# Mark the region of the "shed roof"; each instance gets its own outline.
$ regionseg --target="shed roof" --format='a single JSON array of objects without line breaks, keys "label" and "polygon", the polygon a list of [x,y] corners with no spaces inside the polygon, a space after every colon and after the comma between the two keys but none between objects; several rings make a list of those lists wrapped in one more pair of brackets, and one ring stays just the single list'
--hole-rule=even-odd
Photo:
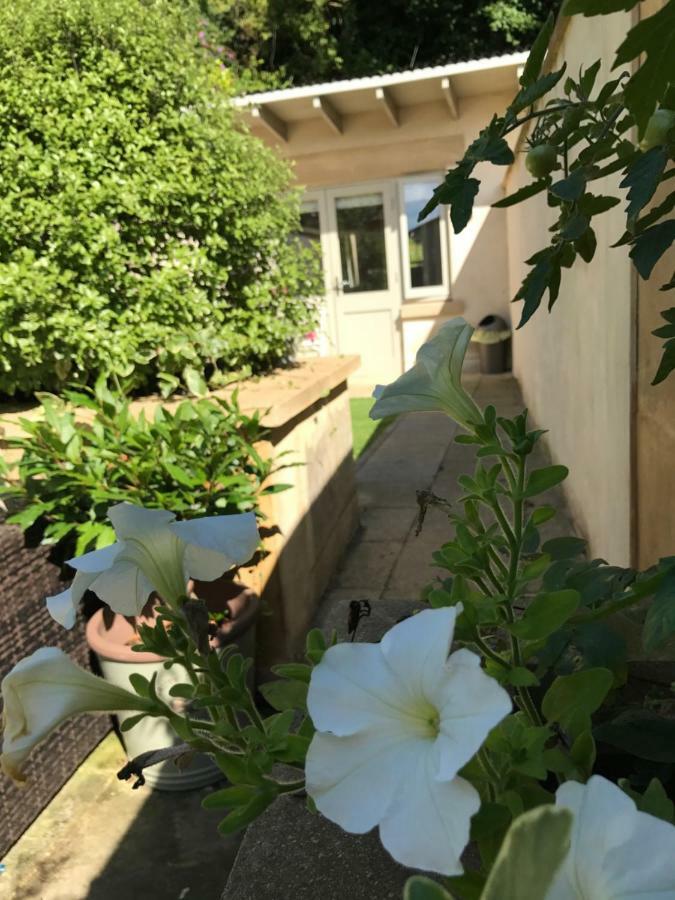
[{"label": "shed roof", "polygon": [[323,118],[334,131],[341,132],[344,116],[381,109],[395,123],[400,108],[436,100],[445,100],[453,116],[458,117],[460,104],[463,99],[494,92],[509,91],[516,88],[516,74],[527,58],[526,51],[497,56],[379,75],[342,80],[255,93],[234,98],[235,106],[246,109],[280,140],[288,141],[288,124],[314,118]]}]

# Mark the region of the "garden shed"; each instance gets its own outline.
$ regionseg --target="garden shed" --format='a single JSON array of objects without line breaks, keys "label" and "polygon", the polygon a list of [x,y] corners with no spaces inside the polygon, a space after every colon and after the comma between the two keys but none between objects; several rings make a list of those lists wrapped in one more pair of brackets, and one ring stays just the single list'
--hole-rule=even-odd
[{"label": "garden shed", "polygon": [[508,317],[508,286],[505,211],[489,208],[503,193],[500,170],[486,169],[470,225],[459,236],[452,233],[444,206],[419,223],[418,214],[437,185],[495,109],[503,108],[513,96],[525,52],[434,67],[252,94],[234,100],[249,120],[253,131],[293,163],[297,182],[304,190],[302,221],[304,238],[321,246],[325,291],[322,327],[316,338],[316,349],[323,354],[358,354],[363,362],[351,382],[365,386],[393,379],[412,364],[418,348],[442,322],[461,314],[474,325],[489,312]]}]

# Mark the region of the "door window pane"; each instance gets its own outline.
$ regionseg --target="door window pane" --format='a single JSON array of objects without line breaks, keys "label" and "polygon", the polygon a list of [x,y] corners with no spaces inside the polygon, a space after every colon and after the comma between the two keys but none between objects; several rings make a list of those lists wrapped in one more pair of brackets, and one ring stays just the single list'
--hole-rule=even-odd
[{"label": "door window pane", "polygon": [[300,219],[300,231],[298,236],[300,240],[305,247],[318,247],[320,244],[320,227],[319,208],[318,201],[314,200],[303,201],[301,206]]},{"label": "door window pane", "polygon": [[440,211],[439,206],[420,223],[417,216],[431,196],[436,185],[436,180],[430,179],[404,183],[403,189],[404,205],[407,228],[408,261],[411,288],[441,286],[443,282],[441,233],[440,226]]},{"label": "door window pane", "polygon": [[386,290],[388,286],[385,245],[383,197],[382,193],[336,198],[336,215],[341,264],[342,288],[345,293]]}]

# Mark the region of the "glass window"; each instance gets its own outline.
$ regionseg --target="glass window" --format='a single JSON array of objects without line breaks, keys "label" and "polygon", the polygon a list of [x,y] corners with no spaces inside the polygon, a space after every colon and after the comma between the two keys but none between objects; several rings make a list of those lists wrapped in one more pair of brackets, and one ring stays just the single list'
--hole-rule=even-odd
[{"label": "glass window", "polygon": [[432,211],[422,222],[418,222],[419,213],[430,198],[437,183],[437,179],[431,179],[403,183],[403,197],[407,231],[407,240],[410,287],[414,289],[443,285],[442,250],[440,220],[440,207]]},{"label": "glass window", "polygon": [[385,243],[383,197],[382,193],[336,198],[336,214],[341,263],[342,288],[345,293],[386,290],[388,286]]},{"label": "glass window", "polygon": [[303,245],[307,247],[320,247],[320,228],[319,205],[317,200],[307,200],[302,203],[300,215],[300,232],[298,236]]}]

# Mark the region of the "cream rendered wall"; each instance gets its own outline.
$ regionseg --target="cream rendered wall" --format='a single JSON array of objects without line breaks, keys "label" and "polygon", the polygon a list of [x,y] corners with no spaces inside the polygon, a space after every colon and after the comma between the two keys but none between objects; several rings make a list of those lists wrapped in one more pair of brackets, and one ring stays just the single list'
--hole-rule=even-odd
[{"label": "cream rendered wall", "polygon": [[[575,518],[590,543],[591,553],[618,565],[631,563],[631,398],[634,367],[634,327],[633,276],[626,248],[610,249],[610,245],[624,232],[623,204],[593,220],[599,246],[591,265],[578,260],[571,270],[564,270],[560,295],[550,315],[544,305],[514,338],[514,369],[522,387],[525,400],[539,426],[550,429],[547,437],[554,460],[570,467],[567,490]],[[615,51],[631,25],[631,14],[621,13],[595,18],[572,17],[562,39],[553,68],[558,68],[564,58],[571,73],[601,57],[604,64],[598,79],[607,76]],[[507,211],[510,296],[516,293],[528,269],[523,261],[547,243],[546,228],[555,220],[541,195]],[[508,175],[507,186],[509,194],[531,180],[524,169],[522,153]],[[594,185],[599,193],[613,193],[618,185],[609,181]],[[512,307],[514,325],[518,323],[521,302]]]}]

